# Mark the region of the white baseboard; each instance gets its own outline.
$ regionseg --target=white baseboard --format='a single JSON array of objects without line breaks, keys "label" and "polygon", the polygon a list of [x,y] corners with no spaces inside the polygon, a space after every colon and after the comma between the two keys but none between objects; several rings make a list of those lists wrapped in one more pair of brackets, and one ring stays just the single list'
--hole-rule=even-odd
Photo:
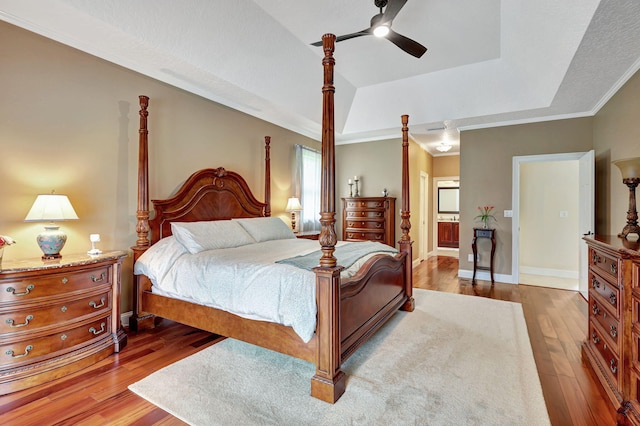
[{"label": "white baseboard", "polygon": [[129,321],[132,316],[133,312],[131,311],[127,311],[129,312],[122,313],[121,316],[121,323],[123,327],[128,327],[129,325]]},{"label": "white baseboard", "polygon": [[575,279],[579,279],[579,272],[576,270],[565,270],[546,268],[530,267],[524,266],[520,266],[520,273],[535,275],[543,276],[547,276],[560,278]]},{"label": "white baseboard", "polygon": [[[518,284],[513,281],[513,275],[499,274],[494,273],[494,282],[497,282],[511,284]],[[489,271],[481,270],[476,272],[476,280],[489,281],[491,279]],[[458,277],[460,278],[473,279],[473,270],[466,270],[458,269]]]}]

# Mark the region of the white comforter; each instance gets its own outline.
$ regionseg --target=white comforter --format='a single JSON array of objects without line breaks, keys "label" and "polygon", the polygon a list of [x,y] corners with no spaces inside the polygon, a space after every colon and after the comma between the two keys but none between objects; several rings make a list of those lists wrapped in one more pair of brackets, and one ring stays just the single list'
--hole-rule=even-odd
[{"label": "white comforter", "polygon": [[[276,264],[275,261],[285,259],[319,250],[320,246],[317,241],[302,239],[273,240],[232,248],[205,251],[192,255],[171,236],[160,241],[144,253],[135,264],[134,273],[147,275],[153,283],[153,292],[218,308],[246,318],[268,321],[290,326],[307,343],[316,329],[315,276],[313,272],[284,264]],[[362,259],[344,272],[342,276],[354,274],[371,255]]]}]

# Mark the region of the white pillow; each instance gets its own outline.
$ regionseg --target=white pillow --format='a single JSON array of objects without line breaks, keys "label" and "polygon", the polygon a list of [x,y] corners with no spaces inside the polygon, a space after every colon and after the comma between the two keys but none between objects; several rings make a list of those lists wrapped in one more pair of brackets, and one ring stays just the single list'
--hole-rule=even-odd
[{"label": "white pillow", "polygon": [[230,220],[220,220],[216,221],[188,222],[171,222],[172,233],[176,238],[192,255],[206,250],[237,247],[249,244],[256,242],[241,225]]},{"label": "white pillow", "polygon": [[282,239],[292,239],[296,237],[292,230],[280,218],[274,217],[260,217],[258,218],[252,218],[232,219],[233,222],[239,222],[246,231],[258,242]]},{"label": "white pillow", "polygon": [[134,266],[134,274],[139,275],[143,274],[150,278],[153,284],[156,285],[164,277],[180,256],[185,255],[188,253],[184,246],[177,241],[173,236],[169,236],[162,239],[149,248],[139,257]]}]

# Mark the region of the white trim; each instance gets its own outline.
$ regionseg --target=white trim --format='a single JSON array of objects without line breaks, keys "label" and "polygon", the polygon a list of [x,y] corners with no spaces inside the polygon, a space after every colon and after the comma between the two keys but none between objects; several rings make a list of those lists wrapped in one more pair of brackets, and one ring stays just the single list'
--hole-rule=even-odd
[{"label": "white trim", "polygon": [[[517,285],[518,283],[513,280],[513,276],[504,274],[498,274],[494,273],[494,281],[497,282]],[[476,280],[486,281],[490,282],[490,271],[481,270],[476,272]],[[458,278],[465,278],[471,280],[473,277],[473,270],[466,270],[458,269]]]},{"label": "white trim", "polygon": [[519,213],[520,189],[520,165],[523,163],[542,162],[565,161],[569,161],[573,160],[578,161],[586,152],[575,152],[573,153],[545,154],[540,155],[514,156],[512,161],[512,204],[511,208],[513,213],[512,222],[512,280],[519,281],[519,246],[520,236],[519,232],[520,228]]},{"label": "white trim", "polygon": [[530,267],[524,266],[520,268],[520,273],[542,276],[548,276],[560,278],[575,279],[579,278],[579,270],[565,270],[548,268],[544,268]]},{"label": "white trim", "polygon": [[127,311],[129,312],[121,313],[121,323],[123,327],[128,327],[130,322],[130,318],[132,317],[133,313],[132,311]]}]

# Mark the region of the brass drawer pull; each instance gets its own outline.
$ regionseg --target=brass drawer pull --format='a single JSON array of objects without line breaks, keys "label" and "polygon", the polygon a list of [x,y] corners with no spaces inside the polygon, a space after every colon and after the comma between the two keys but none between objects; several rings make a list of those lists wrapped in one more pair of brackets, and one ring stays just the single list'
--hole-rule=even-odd
[{"label": "brass drawer pull", "polygon": [[600,340],[595,332],[593,332],[592,337],[592,339],[593,343],[597,345],[600,341]]},{"label": "brass drawer pull", "polygon": [[101,304],[99,305],[95,304],[97,303],[93,301],[89,302],[89,305],[95,309],[97,309],[103,307],[105,304],[105,299],[103,296],[101,299]]},{"label": "brass drawer pull", "polygon": [[94,335],[98,335],[104,332],[105,330],[105,322],[101,323],[101,329],[99,330],[95,329],[97,328],[91,327],[89,330],[89,332],[93,333]]},{"label": "brass drawer pull", "polygon": [[592,309],[592,313],[595,317],[596,316],[600,313],[600,311],[596,303],[594,303]]},{"label": "brass drawer pull", "polygon": [[21,296],[28,295],[35,287],[35,285],[34,284],[30,284],[26,287],[26,291],[22,293],[16,293],[15,290],[16,292],[15,288],[11,287],[9,287],[5,290],[10,293],[11,293],[15,296]]},{"label": "brass drawer pull", "polygon": [[594,277],[592,277],[592,288],[594,288],[595,289],[600,287],[600,284],[598,280]]},{"label": "brass drawer pull", "polygon": [[24,323],[16,324],[14,324],[14,320],[12,319],[7,319],[6,322],[10,327],[15,328],[27,326],[32,319],[33,321],[33,315],[27,315]]},{"label": "brass drawer pull", "polygon": [[33,347],[32,345],[28,345],[25,349],[25,353],[23,354],[18,355],[14,355],[14,351],[12,350],[7,350],[5,353],[5,354],[10,356],[15,359],[27,356],[32,349],[33,351]]},{"label": "brass drawer pull", "polygon": [[610,335],[615,338],[617,337],[617,329],[615,325],[611,325],[610,328]]},{"label": "brass drawer pull", "polygon": [[610,361],[610,368],[612,373],[615,374],[616,374],[617,370],[617,366],[615,361],[616,360],[612,359]]},{"label": "brass drawer pull", "polygon": [[616,305],[617,301],[617,299],[616,294],[612,292],[610,295],[609,300],[612,305]]},{"label": "brass drawer pull", "polygon": [[69,280],[67,279],[69,278],[63,277],[61,281],[63,285],[64,284],[67,284]]},{"label": "brass drawer pull", "polygon": [[102,273],[101,273],[100,277],[97,277],[93,275],[90,276],[91,280],[95,283],[95,282],[99,282],[103,281],[106,277],[106,273],[104,272]]},{"label": "brass drawer pull", "polygon": [[616,275],[617,275],[617,271],[618,269],[617,264],[613,263],[611,265],[610,263],[610,268],[611,274]]},{"label": "brass drawer pull", "polygon": [[594,252],[592,256],[592,263],[595,264],[599,263],[601,261],[601,257],[599,256]]}]

